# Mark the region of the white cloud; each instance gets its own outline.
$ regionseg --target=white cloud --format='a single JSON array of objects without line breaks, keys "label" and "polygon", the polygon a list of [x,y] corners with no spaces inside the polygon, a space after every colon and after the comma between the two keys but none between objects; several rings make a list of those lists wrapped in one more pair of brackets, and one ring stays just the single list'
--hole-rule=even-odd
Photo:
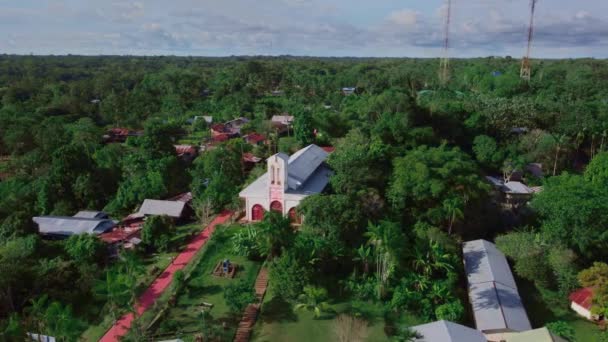
[{"label": "white cloud", "polygon": [[388,20],[398,25],[409,27],[416,25],[418,21],[419,12],[407,9],[396,11],[391,12],[388,17]]}]

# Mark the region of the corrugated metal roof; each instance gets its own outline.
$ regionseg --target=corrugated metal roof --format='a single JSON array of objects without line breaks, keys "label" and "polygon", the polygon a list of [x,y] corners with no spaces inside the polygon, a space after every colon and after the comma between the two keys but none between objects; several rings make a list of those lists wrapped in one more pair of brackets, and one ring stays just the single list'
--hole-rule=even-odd
[{"label": "corrugated metal roof", "polygon": [[590,287],[585,287],[587,288],[582,288],[572,292],[569,296],[570,301],[575,303],[588,310],[590,310],[592,306],[593,293],[593,289]]},{"label": "corrugated metal roof", "polygon": [[109,218],[107,214],[101,211],[93,211],[84,210],[80,211],[72,217],[85,218],[105,219]]},{"label": "corrugated metal roof", "polygon": [[321,164],[327,159],[328,153],[316,145],[312,144],[296,152],[289,158],[288,179],[288,184],[290,188],[296,190],[303,185]]},{"label": "corrugated metal roof", "polygon": [[463,253],[467,277],[469,284],[473,284],[494,281],[513,288],[517,287],[516,283],[511,272],[510,267],[503,253],[499,251],[495,245],[488,241],[480,239],[463,243]]},{"label": "corrugated metal roof", "polygon": [[522,332],[510,333],[506,333],[501,336],[505,342],[567,342],[567,341],[558,336],[553,334],[545,327],[536,329]]},{"label": "corrugated metal roof", "polygon": [[[319,147],[315,145],[310,145],[289,157],[285,154],[281,153],[274,155],[288,160],[288,189],[285,193],[302,194],[307,194],[320,193],[326,186],[332,173],[330,169],[323,164],[329,153],[324,151]],[[265,173],[238,194],[242,197],[256,197],[268,195],[268,173]]]},{"label": "corrugated metal roof", "polygon": [[179,201],[167,201],[163,200],[145,199],[141,207],[137,212],[144,215],[165,215],[176,218],[180,218],[181,217],[186,204],[185,202]]},{"label": "corrugated metal roof", "polygon": [[482,331],[503,329],[508,330],[520,331],[532,329],[529,320],[518,293],[516,284],[505,256],[498,250],[494,244],[485,240],[476,240],[463,243],[463,254],[469,289],[469,297],[473,310],[477,329]]},{"label": "corrugated metal roof", "polygon": [[412,327],[410,328],[415,331],[423,337],[415,339],[416,342],[485,342],[487,341],[484,335],[478,331],[465,326],[448,321],[443,320]]},{"label": "corrugated metal roof", "polygon": [[40,233],[50,235],[70,236],[70,235],[87,233],[92,234],[100,234],[111,229],[115,226],[115,222],[111,220],[107,219],[82,218],[74,217],[50,216],[42,216],[40,217],[34,217],[33,221],[38,224]]},{"label": "corrugated metal roof", "polygon": [[529,194],[533,193],[533,191],[523,183],[516,181],[505,182],[504,187],[506,188],[506,192],[508,193],[519,194]]}]

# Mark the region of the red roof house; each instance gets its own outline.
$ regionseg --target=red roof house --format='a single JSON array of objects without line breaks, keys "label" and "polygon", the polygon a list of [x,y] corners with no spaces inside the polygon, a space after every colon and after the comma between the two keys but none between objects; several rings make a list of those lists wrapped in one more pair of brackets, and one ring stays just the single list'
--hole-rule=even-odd
[{"label": "red roof house", "polygon": [[254,145],[258,145],[266,140],[266,138],[264,135],[257,133],[254,132],[244,136],[245,141],[250,144]]},{"label": "red roof house", "polygon": [[179,158],[180,158],[187,161],[191,161],[195,158],[197,154],[197,150],[194,146],[188,145],[174,145],[177,154]]},{"label": "red roof house", "polygon": [[569,299],[571,302],[571,308],[580,315],[590,320],[596,320],[600,317],[591,313],[592,303],[593,305],[593,288],[589,287],[576,290],[569,295]]},{"label": "red roof house", "polygon": [[335,147],[331,146],[325,146],[321,147],[325,152],[330,153],[334,152],[335,151]]}]

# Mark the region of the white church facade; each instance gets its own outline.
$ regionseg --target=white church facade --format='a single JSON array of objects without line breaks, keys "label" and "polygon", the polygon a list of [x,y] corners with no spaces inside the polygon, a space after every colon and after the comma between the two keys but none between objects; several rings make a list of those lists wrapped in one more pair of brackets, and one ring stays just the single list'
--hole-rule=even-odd
[{"label": "white church facade", "polygon": [[327,185],[332,172],[325,163],[328,153],[316,145],[310,145],[289,156],[284,153],[275,154],[267,159],[267,172],[239,193],[239,196],[245,200],[246,217],[248,221],[259,221],[264,217],[264,213],[271,210],[287,215],[295,222],[300,222],[295,209],[305,197],[322,192]]}]

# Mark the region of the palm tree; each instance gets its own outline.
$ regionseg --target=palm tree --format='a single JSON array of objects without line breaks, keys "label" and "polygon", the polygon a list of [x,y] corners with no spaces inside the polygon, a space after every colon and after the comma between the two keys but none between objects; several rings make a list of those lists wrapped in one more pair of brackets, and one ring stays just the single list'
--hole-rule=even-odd
[{"label": "palm tree", "polygon": [[376,257],[376,274],[378,281],[378,298],[381,298],[384,292],[384,285],[388,280],[394,270],[396,263],[395,261],[399,253],[399,249],[403,242],[401,236],[398,225],[392,222],[386,221],[381,221],[378,225],[368,224],[368,231],[363,235],[368,238],[368,244],[374,246],[374,253]]},{"label": "palm tree", "polygon": [[130,284],[132,283],[129,277],[116,271],[108,271],[106,274],[106,278],[102,281],[97,282],[94,287],[94,291],[97,296],[105,299],[107,303],[114,322],[118,321],[117,320],[118,311],[123,303],[129,302],[132,297],[132,293]]},{"label": "palm tree", "polygon": [[42,335],[46,328],[46,324],[45,313],[47,304],[48,296],[45,294],[38,298],[30,300],[31,305],[28,310],[29,312],[29,325],[31,325],[31,328],[36,329],[35,333],[39,334],[39,336]]},{"label": "palm tree", "polygon": [[58,341],[73,341],[77,340],[80,333],[81,322],[74,317],[70,306],[64,306],[58,302],[52,302],[46,310],[46,317],[48,321],[48,330],[49,334],[54,336]]},{"label": "palm tree", "polygon": [[305,309],[309,311],[313,311],[315,318],[320,317],[322,311],[327,311],[328,307],[328,303],[326,301],[328,296],[327,291],[323,288],[311,286],[305,286],[303,290],[303,294],[300,295],[298,299],[299,303],[295,305],[294,310]]},{"label": "palm tree", "polygon": [[429,239],[429,243],[424,249],[417,247],[415,251],[415,256],[413,262],[414,269],[428,277],[430,277],[437,271],[451,272],[454,268],[453,263],[453,257],[448,253],[444,252],[443,248],[435,241]]},{"label": "palm tree", "polygon": [[372,249],[363,245],[362,245],[357,249],[356,250],[356,256],[352,259],[355,261],[359,261],[361,262],[363,266],[363,270],[364,274],[370,273],[369,272],[369,263],[372,258]]},{"label": "palm tree", "polygon": [[280,213],[271,211],[271,212],[265,214],[263,220],[257,224],[258,231],[258,235],[261,239],[262,242],[260,248],[260,253],[267,255],[270,259],[278,255],[283,247],[289,245],[294,234],[289,218],[285,217]]},{"label": "palm tree", "polygon": [[463,210],[463,201],[457,197],[452,197],[454,198],[449,198],[443,201],[442,206],[449,219],[449,223],[448,234],[451,235],[454,222],[458,219],[462,219],[464,217]]}]

